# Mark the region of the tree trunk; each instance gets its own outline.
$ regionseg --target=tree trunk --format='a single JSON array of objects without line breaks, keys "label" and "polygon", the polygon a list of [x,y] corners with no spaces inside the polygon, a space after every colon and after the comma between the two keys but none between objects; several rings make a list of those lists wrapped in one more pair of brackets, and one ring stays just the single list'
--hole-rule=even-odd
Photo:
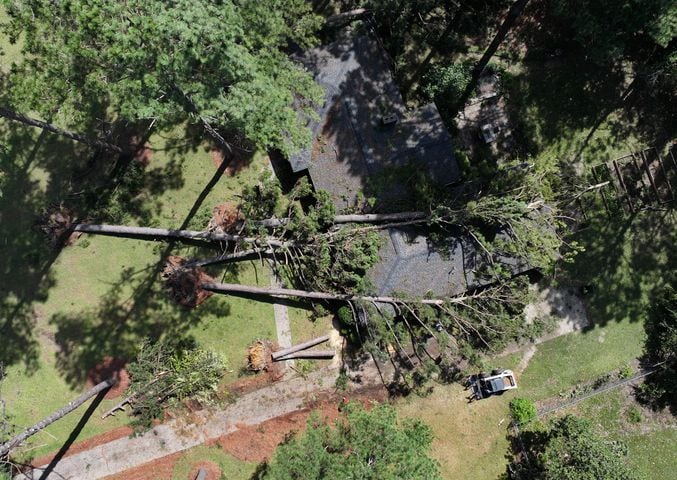
[{"label": "tree trunk", "polygon": [[470,82],[468,84],[462,96],[457,103],[456,110],[460,110],[469,98],[476,86],[482,73],[500,45],[516,22],[529,0],[516,0],[511,7],[506,17],[488,48],[486,50],[480,60],[473,69]]},{"label": "tree trunk", "polygon": [[285,361],[295,359],[332,359],[335,355],[335,350],[324,350],[322,351],[309,351],[305,352],[303,351],[290,354],[281,358],[274,359],[274,361]]},{"label": "tree trunk", "polygon": [[14,437],[0,446],[0,458],[8,454],[10,450],[18,446],[28,438],[37,433],[74,410],[91,398],[103,391],[109,388],[115,384],[115,380],[111,378],[98,384],[49,416]]},{"label": "tree trunk", "polygon": [[290,354],[303,350],[307,349],[318,344],[329,340],[330,336],[328,335],[315,338],[303,343],[295,345],[291,347],[271,353],[274,361],[281,357],[285,357]]},{"label": "tree trunk", "polygon": [[369,11],[364,8],[358,8],[353,10],[332,15],[326,18],[325,23],[326,26],[331,26],[347,22],[351,22],[360,18],[366,15]]},{"label": "tree trunk", "polygon": [[242,242],[266,245],[272,247],[282,247],[293,246],[293,242],[285,242],[275,239],[261,239],[253,237],[248,237],[223,233],[216,233],[204,231],[183,230],[145,227],[141,227],[114,225],[80,224],[74,224],[70,226],[72,232],[81,232],[85,233],[118,236],[144,237],[151,238],[201,240],[213,242],[224,241]]},{"label": "tree trunk", "polygon": [[78,134],[60,128],[52,124],[39,120],[31,118],[4,107],[0,107],[0,116],[31,126],[39,128],[71,139],[88,145],[95,148],[99,148],[115,152],[119,154],[125,153],[122,147],[99,140],[94,140]]},{"label": "tree trunk", "polygon": [[201,287],[212,292],[225,294],[232,293],[237,293],[272,296],[305,298],[319,300],[360,301],[364,301],[378,303],[403,304],[410,302],[434,305],[442,305],[448,303],[460,303],[474,296],[473,295],[454,297],[447,299],[423,299],[405,300],[387,296],[363,296],[301,290],[266,287],[265,288],[236,284],[212,283],[203,283]]},{"label": "tree trunk", "polygon": [[256,248],[252,249],[231,253],[226,253],[212,258],[200,260],[191,260],[182,266],[188,268],[193,267],[202,267],[210,265],[240,260],[252,257],[264,256],[269,258],[273,253],[273,249],[265,249]]},{"label": "tree trunk", "polygon": [[[419,220],[423,221],[427,220],[429,216],[424,212],[398,212],[400,213],[377,214],[357,214],[335,215],[333,224],[352,223],[371,223],[395,221],[410,220]],[[284,226],[288,222],[287,218],[273,218],[269,219],[261,220],[255,223],[263,226],[272,228]]]}]

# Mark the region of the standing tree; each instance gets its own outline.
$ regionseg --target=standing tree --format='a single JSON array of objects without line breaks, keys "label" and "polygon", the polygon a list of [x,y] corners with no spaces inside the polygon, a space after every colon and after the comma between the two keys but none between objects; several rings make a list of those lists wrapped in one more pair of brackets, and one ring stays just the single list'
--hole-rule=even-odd
[{"label": "standing tree", "polygon": [[647,336],[645,346],[645,357],[650,365],[661,364],[660,369],[652,375],[648,377],[639,389],[639,398],[655,408],[670,407],[673,413],[677,413],[677,293],[673,287],[667,286],[659,290],[651,306],[645,325]]},{"label": "standing tree", "polygon": [[53,2],[49,0],[19,0],[5,3],[10,21],[2,27],[14,42],[22,35],[23,61],[13,66],[8,84],[14,108],[21,111],[35,111],[49,119],[58,111],[65,124],[92,126],[96,118],[121,123],[154,122],[161,127],[195,119],[200,123],[235,132],[260,145],[276,147],[286,152],[296,150],[310,139],[297,108],[311,115],[313,101],[319,98],[319,89],[309,74],[292,63],[283,50],[290,44],[309,45],[320,20],[303,0],[227,1],[208,0],[167,2],[160,0],[133,0],[125,2],[101,2],[97,0],[73,0],[66,2]]},{"label": "standing tree", "polygon": [[438,464],[427,455],[433,436],[428,426],[418,420],[408,420],[398,422],[395,410],[387,404],[381,404],[366,412],[359,404],[351,403],[345,406],[343,415],[332,427],[322,422],[315,416],[310,418],[306,434],[294,437],[279,447],[270,462],[264,466],[259,478],[263,480],[289,480],[293,479],[314,480],[342,480],[348,478],[382,480],[408,479],[432,480],[441,479]]},{"label": "standing tree", "polygon": [[513,464],[513,474],[510,478],[518,480],[637,480],[642,477],[635,474],[623,461],[627,450],[621,443],[607,440],[596,433],[591,423],[586,420],[569,415],[553,422],[550,429],[545,432],[536,432],[521,434],[531,460]]}]

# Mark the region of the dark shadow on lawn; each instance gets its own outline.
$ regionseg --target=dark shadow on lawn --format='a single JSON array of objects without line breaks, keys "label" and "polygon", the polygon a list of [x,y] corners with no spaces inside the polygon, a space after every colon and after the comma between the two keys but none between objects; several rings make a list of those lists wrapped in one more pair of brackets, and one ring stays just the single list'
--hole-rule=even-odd
[{"label": "dark shadow on lawn", "polygon": [[676,240],[676,220],[674,211],[659,212],[648,211],[626,218],[609,221],[601,215],[590,223],[590,227],[576,235],[575,239],[586,249],[576,256],[573,263],[566,268],[563,279],[570,284],[584,287],[587,292],[587,302],[593,323],[602,326],[613,320],[619,321],[628,318],[633,322],[643,321],[646,317],[650,293],[670,281],[671,276],[677,265],[674,248]]},{"label": "dark shadow on lawn", "polygon": [[106,389],[98,394],[91,403],[75,427],[70,434],[66,441],[53,458],[40,476],[40,480],[47,479],[54,469],[65,455],[76,440],[87,423],[97,408],[104,398],[109,389]]}]

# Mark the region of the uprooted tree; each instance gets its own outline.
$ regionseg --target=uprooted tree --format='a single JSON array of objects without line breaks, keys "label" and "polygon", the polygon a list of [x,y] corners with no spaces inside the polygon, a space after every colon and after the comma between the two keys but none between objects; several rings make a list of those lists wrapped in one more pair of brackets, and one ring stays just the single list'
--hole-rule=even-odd
[{"label": "uprooted tree", "polygon": [[166,406],[174,406],[189,397],[206,404],[212,402],[225,367],[224,361],[217,355],[210,351],[194,346],[173,346],[166,341],[151,342],[145,341],[140,347],[136,360],[127,366],[131,381],[126,397],[118,404],[104,414],[104,418],[129,405],[131,412],[134,416],[133,424],[136,429],[142,430],[150,427],[154,419],[160,418]]}]

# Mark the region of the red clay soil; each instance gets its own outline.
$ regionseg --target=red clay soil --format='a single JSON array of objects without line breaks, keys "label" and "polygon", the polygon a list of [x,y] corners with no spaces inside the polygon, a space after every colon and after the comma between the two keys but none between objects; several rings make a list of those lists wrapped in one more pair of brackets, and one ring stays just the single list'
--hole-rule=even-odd
[{"label": "red clay soil", "polygon": [[117,474],[106,477],[102,480],[172,480],[174,467],[178,461],[185,452],[177,452],[167,456],[157,459],[137,467],[123,471]]},{"label": "red clay soil", "polygon": [[[68,450],[64,456],[66,457],[72,455],[91,449],[95,447],[121,438],[130,436],[133,432],[133,428],[126,426],[122,426],[88,439],[74,443]],[[39,466],[47,464],[53,459],[54,454],[34,458],[30,463],[32,466]]]},{"label": "red clay soil", "polygon": [[[238,424],[239,431],[221,437],[214,441],[208,442],[207,445],[217,444],[227,453],[241,460],[259,462],[269,459],[278,445],[292,432],[303,432],[306,427],[306,422],[312,410],[319,413],[320,417],[332,422],[340,415],[339,407],[343,402],[354,400],[360,401],[368,409],[372,400],[383,401],[387,400],[387,392],[382,386],[361,390],[358,394],[344,397],[340,394],[327,394],[308,404],[307,408],[251,426]],[[178,452],[105,478],[104,480],[172,480],[172,473],[177,462],[185,452]],[[196,466],[202,465],[201,461]]]},{"label": "red clay soil", "polygon": [[189,475],[186,480],[194,480],[197,476],[198,473],[201,468],[207,471],[206,480],[221,480],[221,471],[219,466],[215,462],[204,460],[199,462],[195,463]]},{"label": "red clay soil", "polygon": [[107,379],[112,377],[116,380],[116,384],[108,390],[104,398],[109,399],[117,398],[125,392],[129,385],[130,380],[129,375],[125,368],[127,362],[122,359],[106,356],[103,360],[88,372],[87,381],[88,388],[91,388],[97,384]]},{"label": "red clay soil", "polygon": [[47,216],[41,228],[47,235],[51,244],[56,246],[61,245],[69,246],[74,244],[75,242],[82,234],[81,232],[71,232],[66,239],[64,238],[73,221],[73,214],[67,209],[62,207]]},{"label": "red clay soil", "polygon": [[[245,168],[251,162],[251,154],[240,150],[236,148],[233,149],[234,154],[224,172],[228,176],[233,176]],[[216,146],[212,146],[210,150],[210,155],[214,166],[218,169],[224,161],[225,156],[223,151]]]},{"label": "red clay soil", "polygon": [[375,388],[359,394],[347,397],[337,394],[328,394],[309,404],[308,408],[277,417],[253,426],[238,424],[238,431],[221,437],[216,441],[225,452],[243,461],[261,462],[269,459],[279,444],[292,433],[305,431],[308,418],[313,411],[318,413],[321,418],[331,423],[339,417],[340,413],[339,407],[344,401],[357,400],[368,408],[372,400],[383,401],[387,399],[387,392],[382,388]]},{"label": "red clay soil", "polygon": [[131,142],[131,147],[135,149],[134,159],[140,163],[145,167],[149,165],[152,159],[154,152],[149,142],[145,142],[142,146],[138,144],[140,137],[133,136]]}]

